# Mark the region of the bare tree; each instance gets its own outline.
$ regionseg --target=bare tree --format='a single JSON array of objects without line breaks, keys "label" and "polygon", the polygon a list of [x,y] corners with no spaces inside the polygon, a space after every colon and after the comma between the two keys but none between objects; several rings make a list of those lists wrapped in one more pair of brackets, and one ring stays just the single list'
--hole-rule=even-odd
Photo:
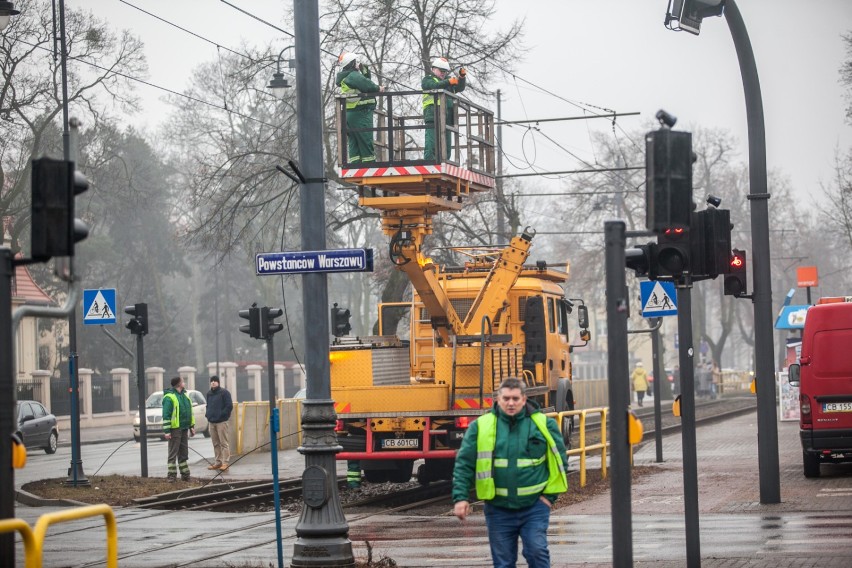
[{"label": "bare tree", "polygon": [[[12,19],[9,26],[0,37],[0,71],[2,78],[0,89],[0,215],[12,218],[12,250],[20,250],[25,230],[29,227],[29,159],[45,153],[62,155],[58,135],[62,128],[55,121],[62,109],[60,61],[54,49],[54,31],[51,3],[45,0],[34,0],[20,5],[21,14]],[[141,42],[127,32],[116,33],[103,21],[86,12],[70,9],[66,13],[66,23],[68,103],[72,113],[77,113],[93,128],[110,119],[112,112],[132,112],[134,100],[127,77],[143,76],[147,70]]]}]

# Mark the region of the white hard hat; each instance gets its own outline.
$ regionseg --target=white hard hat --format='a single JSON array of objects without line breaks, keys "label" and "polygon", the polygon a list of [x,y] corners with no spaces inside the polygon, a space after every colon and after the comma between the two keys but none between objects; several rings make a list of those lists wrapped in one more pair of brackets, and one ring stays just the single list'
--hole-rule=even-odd
[{"label": "white hard hat", "polygon": [[340,66],[344,68],[354,61],[356,61],[358,58],[357,54],[352,52],[342,52],[339,57],[338,62]]},{"label": "white hard hat", "polygon": [[450,67],[449,63],[447,59],[442,57],[437,57],[432,62],[432,67],[446,71],[450,71]]}]

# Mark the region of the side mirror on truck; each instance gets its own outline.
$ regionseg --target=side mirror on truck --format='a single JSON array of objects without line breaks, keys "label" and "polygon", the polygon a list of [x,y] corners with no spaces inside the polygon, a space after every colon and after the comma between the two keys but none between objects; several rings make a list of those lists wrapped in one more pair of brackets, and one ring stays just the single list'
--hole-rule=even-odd
[{"label": "side mirror on truck", "polygon": [[790,364],[788,368],[788,383],[792,386],[798,387],[800,383],[800,365],[796,363],[794,364]]}]

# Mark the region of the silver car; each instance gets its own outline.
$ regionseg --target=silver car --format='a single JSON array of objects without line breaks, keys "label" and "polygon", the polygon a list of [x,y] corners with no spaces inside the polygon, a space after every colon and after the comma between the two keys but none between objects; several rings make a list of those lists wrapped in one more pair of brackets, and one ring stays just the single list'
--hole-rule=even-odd
[{"label": "silver car", "polygon": [[[164,440],[162,414],[164,391],[157,391],[149,396],[145,405],[147,418],[146,425],[148,437],[158,437]],[[206,418],[206,400],[201,392],[194,390],[187,390],[186,392],[192,402],[196,433],[201,433],[206,437],[210,437],[208,422]],[[133,423],[134,439],[137,443],[140,439],[140,422],[139,413],[135,412]]]},{"label": "silver car", "polygon": [[18,400],[16,407],[16,430],[24,445],[31,448],[40,447],[48,454],[55,454],[58,443],[58,430],[56,417],[45,408],[40,402],[31,400]]}]

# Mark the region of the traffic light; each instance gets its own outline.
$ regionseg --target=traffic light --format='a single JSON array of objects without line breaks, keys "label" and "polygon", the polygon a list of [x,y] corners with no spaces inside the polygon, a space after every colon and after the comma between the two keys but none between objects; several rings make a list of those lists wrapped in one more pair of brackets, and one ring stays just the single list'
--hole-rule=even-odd
[{"label": "traffic light", "polygon": [[88,228],[82,220],[75,218],[74,197],[88,189],[88,181],[83,174],[75,170],[73,162],[48,158],[32,159],[31,195],[32,199],[31,239],[31,255],[34,260],[46,261],[53,257],[74,256],[74,244],[88,237]]},{"label": "traffic light", "polygon": [[[701,23],[704,17],[720,16],[724,13],[725,0],[674,0],[668,13],[665,20],[665,25],[671,29],[686,31],[695,35],[699,35]],[[670,22],[677,20],[678,24],[675,29]]]},{"label": "traffic light", "polygon": [[647,243],[625,250],[625,262],[626,268],[634,270],[637,276],[645,276],[651,280],[656,280],[658,268],[657,265],[657,243]]},{"label": "traffic light", "polygon": [[693,281],[708,279],[714,279],[721,274],[728,274],[731,248],[731,235],[730,210],[709,208],[698,212],[693,212],[691,225],[689,233],[690,247],[690,270]]},{"label": "traffic light", "polygon": [[657,276],[666,279],[678,278],[690,270],[690,228],[669,228],[661,232],[658,237],[657,250]]},{"label": "traffic light", "polygon": [[255,302],[250,309],[239,310],[239,317],[245,319],[250,320],[248,324],[240,325],[239,330],[243,333],[249,334],[251,338],[258,339],[263,339],[261,327],[261,309],[257,307]]},{"label": "traffic light", "polygon": [[[659,233],[671,228],[688,228],[690,223],[690,215],[693,208],[692,195],[692,166],[693,160],[691,133],[670,130],[668,127],[646,134],[646,226],[648,230]],[[667,117],[668,124],[673,124],[675,118],[662,111],[657,115]]]},{"label": "traffic light", "polygon": [[271,339],[274,334],[282,330],[285,326],[281,323],[275,323],[274,319],[283,315],[283,310],[280,308],[273,308],[265,307],[261,309],[260,316],[260,328],[262,333],[264,333],[264,339]]},{"label": "traffic light", "polygon": [[351,315],[349,309],[339,308],[336,302],[331,309],[331,320],[332,334],[336,337],[347,336],[352,329],[349,320]]},{"label": "traffic light", "polygon": [[137,303],[132,306],[125,307],[124,312],[134,317],[126,324],[126,328],[130,330],[131,334],[144,336],[148,334],[148,322],[147,303]]},{"label": "traffic light", "polygon": [[743,250],[735,249],[730,252],[730,259],[728,269],[728,274],[725,275],[724,288],[724,294],[739,297],[745,296],[748,290],[747,281],[747,271],[746,252]]}]

